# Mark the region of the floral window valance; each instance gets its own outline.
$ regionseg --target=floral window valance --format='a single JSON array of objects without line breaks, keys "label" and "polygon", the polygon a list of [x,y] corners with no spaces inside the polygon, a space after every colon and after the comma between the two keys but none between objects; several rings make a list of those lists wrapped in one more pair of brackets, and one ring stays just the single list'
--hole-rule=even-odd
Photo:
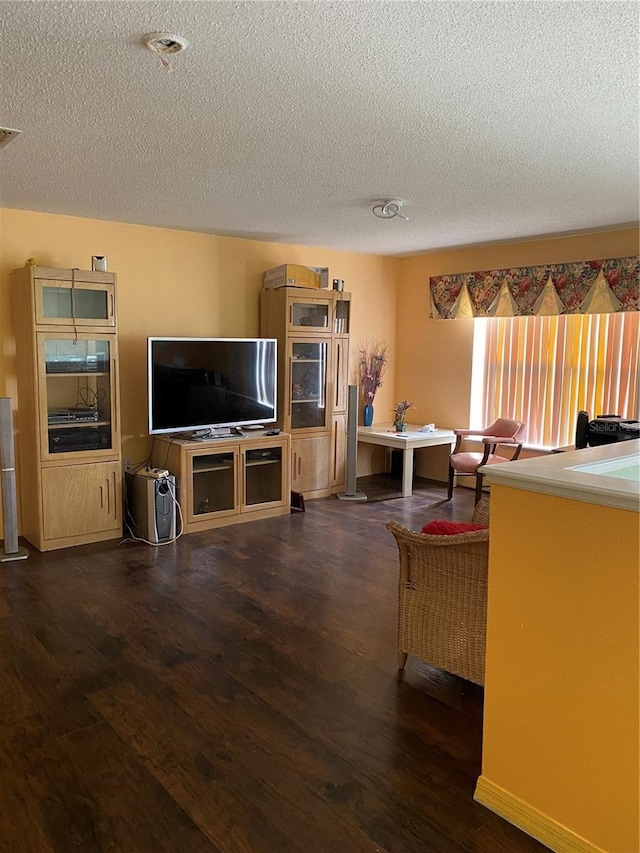
[{"label": "floral window valance", "polygon": [[640,310],[640,260],[637,256],[626,258],[584,261],[572,263],[493,270],[430,277],[431,317],[444,319],[530,315],[550,315],[580,313],[610,313]]}]

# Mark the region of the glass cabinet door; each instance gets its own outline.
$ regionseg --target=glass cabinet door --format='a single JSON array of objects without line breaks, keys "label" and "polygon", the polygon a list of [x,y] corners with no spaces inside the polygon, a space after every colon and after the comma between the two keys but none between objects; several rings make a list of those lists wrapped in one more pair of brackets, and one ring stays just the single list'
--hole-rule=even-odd
[{"label": "glass cabinet door", "polygon": [[237,511],[236,475],[238,463],[238,451],[228,450],[215,453],[205,453],[193,455],[191,462],[192,501],[188,511],[188,518],[193,521],[202,520],[204,516],[232,514]]},{"label": "glass cabinet door", "polygon": [[313,329],[321,329],[329,332],[331,312],[331,304],[329,300],[289,297],[289,330],[306,331]]},{"label": "glass cabinet door", "polygon": [[327,410],[327,369],[328,343],[324,341],[305,340],[307,341],[290,342],[290,397],[291,403],[290,430],[321,428],[328,429]]},{"label": "glass cabinet door", "polygon": [[350,300],[343,299],[336,301],[335,306],[333,325],[333,332],[336,334],[349,334],[350,328]]},{"label": "glass cabinet door", "polygon": [[38,338],[38,380],[40,384],[42,454],[43,458],[58,458],[58,454],[101,453],[112,451],[118,446],[119,437],[116,433],[114,412],[116,403],[115,351],[115,337],[107,335],[99,336],[39,333]]},{"label": "glass cabinet door", "polygon": [[105,283],[75,282],[36,279],[36,322],[40,325],[68,325],[115,326],[114,285]]},{"label": "glass cabinet door", "polygon": [[282,505],[285,501],[285,483],[283,475],[283,451],[284,447],[281,443],[275,446],[252,448],[242,448],[244,479],[243,511],[251,509],[261,509],[268,505]]}]

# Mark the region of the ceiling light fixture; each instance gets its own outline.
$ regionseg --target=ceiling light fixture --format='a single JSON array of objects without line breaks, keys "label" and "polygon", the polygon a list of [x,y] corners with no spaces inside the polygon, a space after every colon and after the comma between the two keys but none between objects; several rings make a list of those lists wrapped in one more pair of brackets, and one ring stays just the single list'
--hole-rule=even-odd
[{"label": "ceiling light fixture", "polygon": [[392,199],[391,200],[383,201],[378,203],[373,206],[372,211],[375,216],[382,219],[391,219],[398,217],[408,222],[408,217],[402,213],[403,203],[400,199]]},{"label": "ceiling light fixture", "polygon": [[184,38],[174,33],[164,32],[153,32],[144,36],[144,43],[148,49],[158,54],[164,67],[167,71],[171,71],[171,67],[166,57],[181,52],[189,46],[189,42]]}]

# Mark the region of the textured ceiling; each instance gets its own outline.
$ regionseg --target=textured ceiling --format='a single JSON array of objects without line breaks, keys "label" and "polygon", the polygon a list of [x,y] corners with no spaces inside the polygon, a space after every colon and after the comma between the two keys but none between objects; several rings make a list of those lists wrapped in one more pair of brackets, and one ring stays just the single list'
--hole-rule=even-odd
[{"label": "textured ceiling", "polygon": [[[390,254],[618,225],[638,220],[638,3],[614,2],[27,2],[0,2],[0,124],[24,131],[0,153],[0,205],[5,206],[356,251]],[[170,60],[174,71],[166,74],[158,57],[142,45],[143,35],[158,29],[178,33],[190,41],[190,49]],[[376,219],[370,211],[375,199],[403,198],[409,221]]]}]

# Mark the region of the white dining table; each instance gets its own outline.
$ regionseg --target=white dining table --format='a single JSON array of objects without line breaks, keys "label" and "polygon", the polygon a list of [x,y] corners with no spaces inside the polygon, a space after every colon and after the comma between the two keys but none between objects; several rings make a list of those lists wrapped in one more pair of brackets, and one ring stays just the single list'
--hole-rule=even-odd
[{"label": "white dining table", "polygon": [[371,427],[358,426],[357,435],[358,442],[383,446],[393,449],[401,449],[403,453],[402,497],[411,496],[414,464],[414,450],[436,446],[447,445],[452,449],[456,442],[456,436],[451,429],[436,429],[430,432],[426,431],[419,425],[408,424],[405,432],[397,432],[392,423],[373,424]]}]

